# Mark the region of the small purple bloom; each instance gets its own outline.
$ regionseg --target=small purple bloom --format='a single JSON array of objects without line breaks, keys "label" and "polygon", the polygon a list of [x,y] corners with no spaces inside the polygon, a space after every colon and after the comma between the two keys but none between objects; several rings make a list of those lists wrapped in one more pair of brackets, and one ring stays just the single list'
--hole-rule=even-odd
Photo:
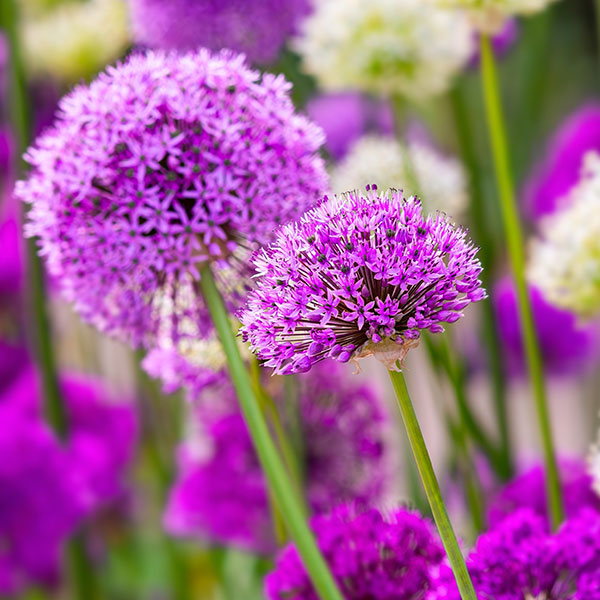
[{"label": "small purple bloom", "polygon": [[[419,600],[426,597],[432,586],[432,574],[440,565],[445,555],[440,542],[429,523],[413,512],[403,509],[398,509],[385,513],[372,509],[363,512],[346,505],[338,506],[329,516],[316,516],[311,523],[319,546],[346,600]],[[294,546],[287,546],[278,557],[275,570],[266,578],[265,593],[268,600],[319,600]]]},{"label": "small purple bloom", "polygon": [[306,105],[306,111],[309,117],[324,129],[326,138],[325,146],[332,158],[337,161],[344,156],[354,141],[367,134],[392,134],[394,129],[394,119],[393,112],[389,104],[381,100],[367,97],[355,92],[341,92],[321,95],[313,98]]},{"label": "small purple bloom", "polygon": [[465,231],[456,227],[442,214],[423,216],[420,201],[415,197],[404,199],[401,193],[394,190],[378,195],[375,187],[365,194],[357,191],[327,199],[304,215],[300,221],[281,228],[273,244],[259,253],[255,259],[258,286],[251,293],[246,307],[240,316],[242,334],[265,365],[283,374],[307,371],[317,362],[329,357],[342,362],[373,354],[389,368],[396,368],[410,347],[416,345],[422,329],[441,333],[444,323],[452,323],[462,316],[462,310],[469,304],[486,296],[478,277],[482,269],[476,255],[477,249],[468,239]]},{"label": "small purple bloom", "polygon": [[[236,402],[233,387],[226,381],[222,385],[205,388],[195,400],[199,433],[181,446],[179,453],[179,477],[171,493],[165,516],[165,527],[173,534],[204,538],[260,552],[273,552],[275,545],[266,484],[252,442]],[[274,400],[278,402],[283,424],[297,434],[289,437],[296,442],[300,466],[304,476],[304,486],[311,509],[317,513],[327,512],[339,502],[353,501],[362,505],[375,503],[381,499],[388,481],[391,453],[385,438],[385,430],[389,423],[382,401],[370,388],[348,381],[337,367],[324,366],[298,378],[297,416],[286,413],[283,407],[283,381],[277,377],[265,383]]]},{"label": "small purple bloom", "polygon": [[264,64],[274,62],[287,38],[295,32],[298,23],[310,10],[310,0],[170,0],[166,2],[159,0],[129,0],[134,35],[137,41],[153,48],[190,50],[202,46],[215,50],[226,48],[246,54],[251,61]]},{"label": "small purple bloom", "polygon": [[[559,374],[580,373],[593,365],[599,354],[600,346],[600,330],[597,324],[581,324],[571,312],[557,308],[546,301],[540,291],[534,287],[529,288],[532,303],[534,319],[545,368],[548,374]],[[514,285],[509,278],[504,278],[496,284],[492,298],[496,314],[499,333],[504,347],[504,355],[510,372],[520,374],[526,372],[526,364],[523,350],[516,295]]]},{"label": "small purple bloom", "polygon": [[31,205],[26,234],[39,237],[40,252],[51,275],[56,277],[66,297],[74,302],[79,314],[102,330],[136,345],[152,346],[158,335],[178,343],[181,339],[201,337],[211,331],[204,304],[198,297],[197,284],[200,268],[209,263],[231,311],[237,309],[245,297],[245,276],[250,272],[246,259],[253,248],[271,239],[275,227],[299,216],[317,200],[328,183],[323,162],[317,151],[324,138],[319,128],[296,113],[289,97],[290,84],[282,77],[249,70],[241,56],[225,52],[213,55],[203,49],[186,54],[154,52],[132,55],[127,61],[107,70],[88,86],[80,85],[61,101],[55,125],[43,134],[25,156],[33,167],[27,180],[17,185],[17,196]]},{"label": "small purple bloom", "polygon": [[[543,465],[538,464],[520,474],[498,491],[492,499],[488,508],[488,519],[490,526],[494,527],[518,509],[525,508],[531,510],[550,523],[547,511],[547,505],[544,470]],[[593,481],[587,470],[587,466],[584,460],[577,458],[560,458],[559,463],[559,469],[567,518],[575,517],[583,510],[593,509],[600,515],[600,497],[593,491]]]},{"label": "small purple bloom", "polygon": [[[544,520],[530,510],[520,510],[510,516],[495,529],[482,535],[466,561],[478,598],[495,600],[600,600],[600,515],[593,511],[584,511],[577,517],[566,522],[556,534],[550,534]],[[440,580],[430,600],[459,600],[460,596],[449,568],[443,565]]]},{"label": "small purple bloom", "polygon": [[[519,26],[516,18],[510,18],[505,20],[504,24],[500,31],[492,36],[491,40],[493,49],[496,56],[500,57],[507,53],[512,47],[516,41],[519,35]],[[476,67],[479,63],[480,57],[478,44],[474,44],[475,48],[469,64],[472,67]],[[474,32],[474,36],[478,42],[480,33]]]},{"label": "small purple bloom", "polygon": [[550,141],[544,158],[533,170],[524,187],[524,199],[527,212],[534,220],[552,213],[560,206],[561,201],[579,180],[585,154],[591,150],[600,151],[600,104],[590,103],[581,107],[566,118],[553,135]]}]

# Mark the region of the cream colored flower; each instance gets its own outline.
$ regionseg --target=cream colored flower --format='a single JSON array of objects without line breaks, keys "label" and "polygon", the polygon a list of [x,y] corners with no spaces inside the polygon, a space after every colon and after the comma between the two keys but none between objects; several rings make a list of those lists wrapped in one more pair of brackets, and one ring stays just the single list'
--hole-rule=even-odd
[{"label": "cream colored flower", "polygon": [[444,155],[429,144],[422,142],[412,141],[407,144],[406,151],[409,161],[408,170],[401,145],[393,138],[384,136],[368,135],[356,141],[346,156],[333,170],[331,177],[332,192],[339,193],[354,189],[362,189],[368,184],[376,184],[381,189],[393,188],[401,189],[408,194],[419,194],[427,211],[440,210],[456,218],[464,209],[468,199],[466,176],[462,165],[456,158]]},{"label": "cream colored flower", "polygon": [[471,55],[473,41],[471,28],[465,16],[459,12],[440,8],[421,0],[316,0],[314,13],[306,19],[302,28],[303,36],[297,40],[296,47],[302,56],[305,70],[316,76],[323,88],[329,90],[356,89],[388,95],[399,94],[414,98],[422,98],[443,92],[449,87],[452,78],[465,64]]},{"label": "cream colored flower", "polygon": [[25,63],[30,73],[35,76],[48,75],[65,83],[71,83],[93,75],[122,54],[129,45],[129,34],[127,20],[127,12],[124,0],[91,0],[75,2],[67,2],[63,1],[54,8],[44,10],[34,2],[28,11],[24,11],[22,30]]},{"label": "cream colored flower", "polygon": [[541,238],[535,241],[532,247],[531,260],[529,272],[531,281],[541,289],[549,301],[560,307],[570,310],[583,317],[590,317],[600,312],[600,155],[592,151],[585,155],[581,180],[563,201],[564,208],[543,221]]}]

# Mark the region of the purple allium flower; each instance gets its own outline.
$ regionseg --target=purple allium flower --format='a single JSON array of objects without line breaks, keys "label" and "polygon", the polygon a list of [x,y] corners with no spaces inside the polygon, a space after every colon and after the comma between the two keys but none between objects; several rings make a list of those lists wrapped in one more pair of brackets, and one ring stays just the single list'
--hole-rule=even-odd
[{"label": "purple allium flower", "polygon": [[251,61],[264,64],[274,61],[287,38],[296,31],[297,22],[309,12],[310,0],[170,0],[166,2],[159,0],[129,0],[134,36],[138,42],[154,48],[187,50],[203,46],[213,50],[226,48],[245,53]]},{"label": "purple allium flower", "polygon": [[232,311],[244,296],[244,272],[249,270],[245,258],[254,246],[269,240],[275,227],[300,215],[317,200],[327,183],[323,160],[316,153],[324,138],[319,128],[296,113],[288,94],[290,86],[282,76],[262,75],[245,67],[244,58],[227,52],[214,55],[204,49],[186,54],[151,52],[131,56],[126,62],[110,68],[88,86],[80,86],[61,101],[55,126],[44,133],[26,155],[33,168],[27,181],[18,183],[17,196],[31,205],[27,234],[37,237],[50,274],[57,277],[67,298],[73,300],[79,313],[97,327],[132,343],[151,345],[159,333],[174,340],[200,336],[210,329],[203,303],[198,299],[197,288],[200,266],[209,263]]},{"label": "purple allium flower", "polygon": [[[445,555],[443,549],[430,524],[415,513],[404,509],[397,509],[385,514],[373,509],[363,512],[346,505],[338,506],[329,516],[316,516],[311,522],[318,544],[333,573],[346,600],[419,600],[427,596],[432,584],[432,573],[441,563]],[[265,591],[268,600],[319,600],[294,546],[289,546],[282,551],[277,561],[275,570],[266,578]]]},{"label": "purple allium flower", "polygon": [[[488,521],[491,527],[495,526],[518,509],[523,508],[529,509],[550,523],[547,508],[544,469],[543,464],[538,464],[520,474],[498,491],[490,503],[488,509]],[[562,457],[559,461],[559,469],[566,514],[568,518],[574,517],[583,510],[592,509],[600,514],[600,497],[596,495],[593,489],[592,477],[588,474],[586,462],[579,458],[568,458]]]},{"label": "purple allium flower", "polygon": [[[197,403],[199,433],[179,448],[180,475],[172,491],[165,516],[165,524],[170,533],[206,538],[260,552],[269,552],[275,548],[266,484],[247,429],[236,403],[234,390],[230,383],[224,381],[222,385],[204,389]],[[281,408],[282,418],[291,430],[298,430],[300,439],[298,452],[308,501],[312,510],[318,513],[326,512],[340,502],[354,501],[362,505],[374,503],[381,499],[384,491],[391,459],[389,446],[384,438],[388,422],[382,401],[369,387],[352,383],[343,377],[340,369],[326,365],[298,378],[298,414],[296,419],[288,419]],[[275,401],[283,398],[283,382],[276,378],[266,383]]]},{"label": "purple allium flower", "polygon": [[2,258],[0,261],[0,310],[4,310],[7,306],[14,306],[18,301],[23,286],[24,272],[24,260],[20,225],[14,216],[10,216],[5,219],[0,218],[0,248],[2,248]]},{"label": "purple allium flower", "polygon": [[83,514],[83,504],[75,470],[66,450],[62,448],[45,425],[39,420],[33,419],[14,407],[1,403],[0,408],[0,522],[0,595],[12,598],[30,582],[46,585],[55,584],[59,573],[62,543],[75,529]]},{"label": "purple allium flower", "polygon": [[[530,286],[530,295],[538,338],[546,371],[552,374],[580,373],[590,367],[598,356],[600,348],[600,330],[597,324],[580,324],[573,313],[556,307],[548,303],[538,288]],[[492,297],[496,314],[499,333],[504,346],[504,353],[507,366],[511,372],[520,374],[526,372],[526,363],[522,343],[515,287],[510,278],[505,277],[496,284]]]},{"label": "purple allium flower", "polygon": [[600,151],[600,104],[590,103],[583,106],[567,117],[552,136],[544,159],[534,168],[524,188],[524,201],[529,215],[534,219],[553,213],[560,205],[561,201],[574,186],[579,182],[585,154],[591,150]]},{"label": "purple allium flower", "polygon": [[[521,509],[503,521],[499,527],[481,536],[466,561],[478,598],[486,600],[600,600],[600,515],[593,511],[586,511],[565,523],[556,534],[549,534],[544,520],[531,511]],[[460,596],[449,568],[443,565],[440,581],[431,600],[459,600]]]},{"label": "purple allium flower", "polygon": [[[504,23],[500,31],[491,37],[492,46],[496,56],[502,56],[507,53],[516,41],[519,35],[519,26],[516,18],[509,18]],[[473,54],[469,63],[471,67],[476,67],[479,63],[480,58],[479,45],[475,43]],[[475,39],[479,41],[480,32],[474,32]]]},{"label": "purple allium flower", "polygon": [[324,129],[326,138],[325,146],[333,159],[338,160],[346,154],[352,143],[362,136],[370,133],[390,135],[394,132],[394,118],[392,109],[388,103],[378,99],[370,98],[355,92],[342,92],[321,95],[311,99],[306,106],[308,116]]},{"label": "purple allium flower", "polygon": [[328,357],[343,362],[373,354],[389,368],[393,368],[417,342],[422,330],[441,333],[444,322],[451,323],[459,319],[468,304],[486,297],[478,277],[482,267],[476,257],[477,249],[468,239],[465,231],[456,227],[443,215],[423,216],[420,202],[415,196],[405,199],[394,189],[378,196],[375,186],[365,194],[355,191],[328,199],[302,217],[301,221],[281,228],[275,241],[255,258],[258,286],[250,294],[247,306],[240,316],[244,339],[250,341],[252,350],[278,373],[306,372],[314,364]]}]

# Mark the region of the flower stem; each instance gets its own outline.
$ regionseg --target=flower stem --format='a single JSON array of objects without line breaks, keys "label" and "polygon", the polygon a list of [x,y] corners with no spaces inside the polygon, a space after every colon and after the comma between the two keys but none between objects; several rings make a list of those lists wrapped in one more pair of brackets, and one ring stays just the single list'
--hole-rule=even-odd
[{"label": "flower stem", "polygon": [[523,237],[516,204],[497,74],[494,56],[490,41],[487,36],[481,36],[481,66],[483,90],[490,138],[491,142],[503,219],[505,236],[516,288],[521,330],[541,433],[545,458],[546,472],[546,484],[549,512],[554,527],[558,526],[564,517],[564,512],[560,482],[550,422],[542,362],[534,325],[532,309],[525,277],[525,261]]},{"label": "flower stem", "polygon": [[389,371],[409,440],[425,490],[436,524],[458,586],[462,600],[477,600],[473,585],[444,504],[439,486],[408,391],[402,372]]},{"label": "flower stem", "polygon": [[285,522],[306,569],[320,597],[324,600],[344,600],[305,520],[301,503],[293,492],[294,488],[279,456],[253,390],[251,381],[241,356],[222,297],[215,283],[210,266],[206,265],[200,270],[200,288],[227,359],[230,372],[242,411],[262,466]]}]

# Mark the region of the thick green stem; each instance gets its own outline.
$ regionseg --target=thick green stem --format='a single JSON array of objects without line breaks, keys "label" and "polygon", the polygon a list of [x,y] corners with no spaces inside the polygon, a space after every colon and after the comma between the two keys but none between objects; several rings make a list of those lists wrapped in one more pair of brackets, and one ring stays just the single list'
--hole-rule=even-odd
[{"label": "thick green stem", "polygon": [[481,60],[482,80],[487,119],[495,167],[506,241],[516,288],[521,331],[543,443],[546,469],[546,483],[549,511],[553,525],[558,526],[564,517],[564,512],[561,488],[550,422],[542,361],[534,324],[532,309],[525,276],[525,259],[523,237],[516,203],[498,81],[494,56],[489,38],[481,36]]},{"label": "thick green stem", "polygon": [[389,371],[409,440],[434,518],[456,580],[462,600],[477,600],[474,588],[444,504],[439,486],[408,391],[404,377],[401,372]]},{"label": "thick green stem", "polygon": [[264,471],[292,538],[318,594],[324,600],[344,600],[305,520],[301,502],[294,496],[292,484],[275,446],[253,390],[250,378],[241,356],[224,303],[216,284],[209,266],[204,266],[201,271],[200,288],[227,359],[230,373],[245,420]]}]

